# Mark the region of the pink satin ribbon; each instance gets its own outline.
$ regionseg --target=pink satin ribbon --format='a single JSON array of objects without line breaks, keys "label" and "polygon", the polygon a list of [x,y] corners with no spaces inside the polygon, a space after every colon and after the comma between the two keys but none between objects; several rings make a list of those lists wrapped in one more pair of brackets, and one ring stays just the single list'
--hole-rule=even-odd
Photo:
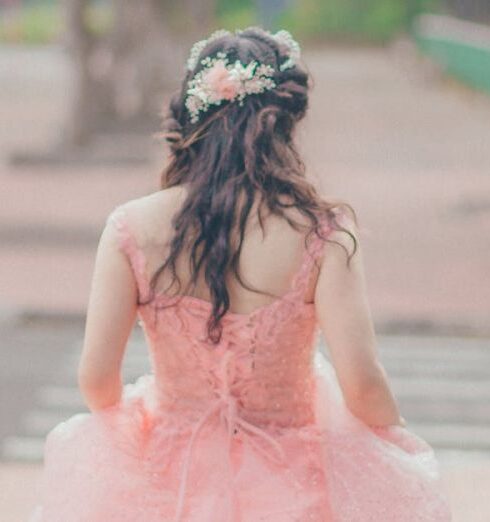
[{"label": "pink satin ribbon", "polygon": [[[275,458],[255,440],[254,436],[261,438],[270,445],[278,454],[281,463],[285,458],[283,449],[279,443],[264,430],[248,422],[238,415],[237,398],[231,394],[230,385],[233,381],[233,375],[234,365],[228,365],[233,352],[228,348],[223,355],[219,368],[217,392],[217,398],[193,428],[191,434],[184,459],[179,488],[176,513],[174,522],[182,522],[186,489],[194,444],[199,433],[205,424],[214,414],[219,413],[221,423],[227,426],[228,440],[228,464],[230,476],[230,487],[231,505],[236,506],[233,494],[231,452],[234,432],[241,427],[242,434],[248,436],[248,440],[257,450],[262,452],[267,458]],[[232,372],[228,372],[231,367]]]}]

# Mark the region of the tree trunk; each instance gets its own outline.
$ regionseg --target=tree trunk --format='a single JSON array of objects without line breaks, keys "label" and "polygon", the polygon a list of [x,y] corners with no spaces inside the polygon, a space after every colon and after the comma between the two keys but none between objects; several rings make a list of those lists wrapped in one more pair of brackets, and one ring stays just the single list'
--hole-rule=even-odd
[{"label": "tree trunk", "polygon": [[96,97],[96,89],[90,73],[90,57],[95,43],[86,26],[86,10],[89,4],[89,0],[66,0],[65,5],[65,17],[66,23],[65,44],[70,55],[73,67],[73,82],[70,114],[65,126],[64,138],[68,143],[77,145],[86,143],[91,131],[95,127],[96,111],[91,101]]},{"label": "tree trunk", "polygon": [[176,88],[183,75],[185,63],[190,46],[197,39],[204,38],[211,29],[214,18],[214,0],[182,0],[178,3],[171,0],[112,0],[113,25],[106,35],[96,37],[91,33],[86,21],[86,13],[91,0],[65,0],[66,40],[74,71],[73,99],[64,135],[68,144],[79,145],[87,143],[93,134],[101,130],[141,129],[141,125],[152,127],[160,116],[163,93]]}]

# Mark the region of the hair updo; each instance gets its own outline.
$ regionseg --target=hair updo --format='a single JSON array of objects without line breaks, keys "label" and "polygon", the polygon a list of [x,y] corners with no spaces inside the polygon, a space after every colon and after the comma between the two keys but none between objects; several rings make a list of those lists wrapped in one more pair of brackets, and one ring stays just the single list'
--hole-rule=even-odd
[{"label": "hair updo", "polygon": [[[299,230],[301,226],[285,213],[285,209],[294,207],[309,219],[312,225],[308,235],[313,232],[322,237],[319,221],[319,214],[326,216],[333,228],[345,231],[354,240],[354,253],[357,245],[355,237],[337,222],[335,208],[346,205],[356,219],[355,212],[348,203],[325,201],[306,178],[304,164],[297,151],[293,139],[295,126],[305,115],[308,108],[309,74],[299,63],[281,70],[281,66],[290,56],[289,47],[260,27],[250,27],[236,34],[230,33],[211,39],[204,45],[192,70],[187,70],[181,86],[171,98],[163,123],[163,135],[170,148],[169,162],[162,173],[161,188],[186,184],[189,190],[182,206],[173,219],[174,235],[171,240],[169,256],[152,277],[151,284],[153,289],[159,276],[169,266],[173,275],[171,286],[177,281],[179,290],[181,285],[175,269],[177,258],[191,237],[190,260],[193,273],[183,295],[188,295],[202,270],[212,301],[212,310],[207,324],[209,337],[214,344],[220,341],[222,331],[220,320],[230,307],[229,298],[224,277],[230,270],[242,285],[251,291],[270,294],[251,287],[242,280],[238,268],[246,222],[255,198],[259,198],[258,215],[262,227],[261,210],[264,205],[271,213],[284,217],[293,228]],[[258,94],[246,95],[241,105],[234,100],[211,106],[193,123],[185,104],[189,81],[204,68],[201,59],[214,57],[223,52],[231,64],[238,60],[244,65],[252,61],[272,66],[275,87]],[[237,248],[230,239],[235,231],[239,238]]]}]

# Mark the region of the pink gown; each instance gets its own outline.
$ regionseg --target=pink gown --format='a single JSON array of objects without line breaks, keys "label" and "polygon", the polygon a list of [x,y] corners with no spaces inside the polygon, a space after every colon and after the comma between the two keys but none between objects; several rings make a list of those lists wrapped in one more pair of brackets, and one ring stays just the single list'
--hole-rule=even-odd
[{"label": "pink gown", "polygon": [[[30,518],[31,522],[444,522],[451,520],[448,504],[440,488],[438,466],[431,446],[404,427],[370,428],[352,415],[344,403],[332,366],[317,348],[319,329],[314,305],[303,302],[313,261],[321,255],[324,242],[314,234],[288,292],[282,297],[247,314],[229,312],[224,316],[222,342],[214,348],[203,340],[210,302],[187,295],[175,306],[159,309],[159,305],[176,299],[161,292],[152,304],[139,306],[138,313],[147,341],[153,372],[126,386],[120,403],[97,413],[80,413],[57,425],[46,438],[40,503]],[[138,245],[126,212],[122,205],[112,212],[107,221],[117,228],[120,247],[129,258],[141,296],[149,295],[149,283],[145,269],[145,253]]]}]

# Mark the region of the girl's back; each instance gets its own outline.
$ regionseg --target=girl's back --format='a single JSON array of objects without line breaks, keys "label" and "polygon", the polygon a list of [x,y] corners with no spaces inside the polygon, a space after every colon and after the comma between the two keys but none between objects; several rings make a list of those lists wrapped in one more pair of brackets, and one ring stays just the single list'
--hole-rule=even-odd
[{"label": "girl's back", "polygon": [[[246,228],[240,259],[240,272],[246,281],[255,287],[270,292],[272,296],[256,293],[240,285],[238,281],[229,275],[226,282],[230,294],[231,312],[248,313],[259,307],[267,304],[288,291],[293,274],[298,270],[304,256],[306,237],[309,230],[308,224],[303,218],[304,231],[296,231],[281,217],[270,215],[264,217],[264,231],[260,226],[254,206],[251,212]],[[156,271],[169,252],[168,243],[173,231],[172,220],[177,213],[187,193],[185,186],[177,186],[130,202],[125,207],[134,237],[144,254],[146,262],[145,271],[148,277]],[[188,286],[190,279],[188,247],[178,260],[176,269],[183,287]],[[209,289],[201,274],[192,295],[211,302]],[[314,302],[314,291],[318,274],[318,266],[314,266],[305,298],[309,302]],[[170,274],[164,273],[159,279],[156,291],[163,292],[170,285],[172,278]],[[295,209],[290,209],[287,214],[299,220],[303,217]],[[232,241],[236,243],[238,234],[234,234]]]}]

